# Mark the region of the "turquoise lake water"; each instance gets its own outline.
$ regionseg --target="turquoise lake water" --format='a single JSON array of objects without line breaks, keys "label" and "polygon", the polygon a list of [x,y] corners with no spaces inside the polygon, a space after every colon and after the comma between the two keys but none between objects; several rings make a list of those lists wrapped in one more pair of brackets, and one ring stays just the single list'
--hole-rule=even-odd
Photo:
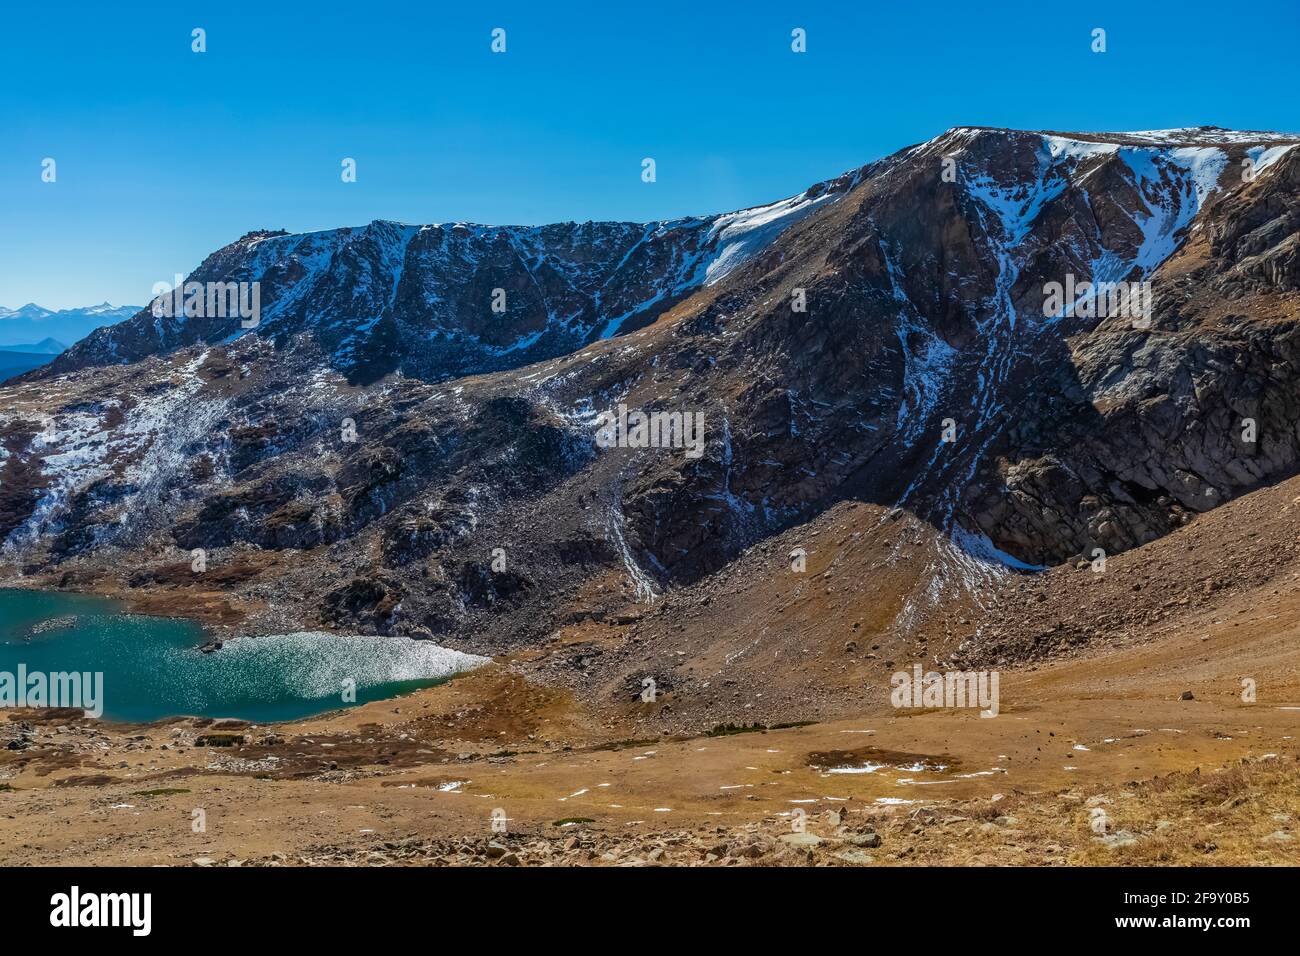
[{"label": "turquoise lake water", "polygon": [[387,698],[445,681],[458,672],[485,661],[426,642],[400,638],[302,633],[228,639],[221,650],[205,655],[197,649],[206,640],[202,628],[194,621],[129,614],[106,597],[0,588],[0,672],[17,675],[20,663],[29,672],[103,672],[103,719],[144,722],[174,716],[228,717],[263,722],[295,719],[352,705],[343,699],[345,679],[354,682],[356,704]]}]

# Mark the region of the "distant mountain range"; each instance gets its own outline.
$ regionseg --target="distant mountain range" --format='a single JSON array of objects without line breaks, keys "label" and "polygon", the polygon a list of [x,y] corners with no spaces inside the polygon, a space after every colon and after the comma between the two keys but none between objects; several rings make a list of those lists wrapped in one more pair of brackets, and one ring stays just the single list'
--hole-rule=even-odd
[{"label": "distant mountain range", "polygon": [[68,345],[51,337],[47,337],[36,343],[8,345],[4,347],[4,351],[46,356],[56,355],[67,349]]},{"label": "distant mountain range", "polygon": [[[105,302],[98,305],[54,311],[30,302],[14,310],[0,306],[0,350],[57,354],[67,347],[62,343],[74,343],[98,328],[120,322],[141,311],[139,306],[115,306]],[[36,341],[36,346],[24,345]]]},{"label": "distant mountain range", "polygon": [[54,356],[63,351],[64,346],[53,339],[48,338],[42,342],[36,344],[16,345],[0,350],[0,382],[45,364],[52,360]]}]

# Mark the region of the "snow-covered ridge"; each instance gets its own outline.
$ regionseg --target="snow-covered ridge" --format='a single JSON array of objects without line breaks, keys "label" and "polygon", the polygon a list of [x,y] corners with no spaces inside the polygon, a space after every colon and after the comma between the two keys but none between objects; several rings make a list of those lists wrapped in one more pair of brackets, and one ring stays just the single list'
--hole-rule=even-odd
[{"label": "snow-covered ridge", "polygon": [[[712,285],[758,254],[785,230],[825,202],[840,198],[845,191],[829,189],[824,182],[789,198],[728,213],[655,221],[644,224],[608,222],[591,222],[584,224],[593,227],[623,226],[644,230],[643,241],[653,236],[663,236],[672,231],[691,231],[705,226],[708,246],[690,280],[692,284]],[[376,220],[365,226],[345,227],[301,233],[256,236],[244,241],[248,251],[256,250],[254,265],[266,268],[287,255],[296,257],[311,272],[322,266],[339,249],[361,239],[371,239],[376,229],[386,229],[403,246],[416,234],[439,230],[466,238],[488,241],[505,240],[536,240],[541,232],[554,226],[538,225],[491,225],[460,221],[414,224],[390,220]]]},{"label": "snow-covered ridge", "polygon": [[1226,146],[1268,143],[1300,143],[1300,133],[1233,130],[1210,126],[1174,128],[1154,130],[1101,132],[1043,130],[1033,131],[992,127],[964,126],[951,128],[928,142],[933,143],[945,140],[966,140],[987,134],[1013,136],[1040,136],[1082,143],[1108,144],[1127,146],[1178,146],[1211,145]]},{"label": "snow-covered ridge", "polygon": [[[1032,133],[973,128],[955,129],[931,142],[936,150],[957,158],[966,188],[1001,220],[1004,254],[1014,248],[1027,233],[1042,209],[1071,185],[1081,186],[1108,161],[1119,161],[1123,177],[1133,185],[1137,197],[1128,213],[1143,237],[1135,252],[1123,254],[1108,249],[1092,260],[1089,278],[1095,281],[1118,281],[1137,271],[1146,278],[1177,250],[1210,198],[1234,181],[1224,177],[1230,164],[1249,161],[1254,175],[1262,173],[1300,143],[1300,139],[1286,134],[1229,131],[1208,127],[1109,134]],[[1038,169],[1029,178],[1015,163],[1001,164],[996,150],[975,147],[982,137],[1003,135],[1015,142],[1017,156],[1033,159]]]},{"label": "snow-covered ridge", "polygon": [[223,316],[179,316],[162,324],[143,314],[93,342],[94,361],[127,361],[194,342],[228,342],[248,334],[286,339],[305,331],[314,335],[341,369],[364,366],[379,353],[401,352],[414,375],[466,374],[513,366],[562,354],[653,320],[655,315],[700,288],[716,284],[762,254],[790,226],[847,193],[859,179],[847,174],[784,200],[725,214],[641,223],[601,222],[493,226],[462,222],[420,225],[381,220],[362,226],[303,233],[252,233],[211,255],[188,279],[200,282],[260,282],[260,314],[254,328]]},{"label": "snow-covered ridge", "polygon": [[[1249,159],[1257,175],[1300,143],[1300,134],[1226,130],[1215,127],[1204,127],[1112,133],[1097,133],[1011,130],[988,127],[955,127],[908,152],[913,153],[935,153],[955,158],[974,152],[985,154],[972,174],[987,185],[999,177],[982,168],[991,162],[993,153],[1003,151],[1003,143],[1011,151],[1036,145],[1045,155],[1040,165],[1038,185],[1054,180],[1060,187],[1073,171],[1069,166],[1077,166],[1082,175],[1074,178],[1080,183],[1095,166],[1095,161],[1118,155],[1139,176],[1153,167],[1168,166],[1173,171],[1193,177],[1198,207],[1217,188],[1229,154]],[[1011,178],[998,188],[1019,192],[1026,186]]]},{"label": "snow-covered ridge", "polygon": [[1141,140],[1151,145],[1170,145],[1190,143],[1212,145],[1235,145],[1268,142],[1300,142],[1300,134],[1265,131],[1238,131],[1209,126],[1126,132],[1087,134],[1071,134],[1075,136],[1084,135],[1095,136],[1098,140],[1114,139],[1118,141]]},{"label": "snow-covered ridge", "polygon": [[[844,194],[815,188],[773,203],[712,216],[653,221],[644,225],[643,241],[666,236],[673,232],[687,233],[703,228],[707,243],[677,285],[677,291],[696,285],[712,285],[758,255],[784,231],[821,205]],[[386,226],[404,246],[415,234],[438,230],[486,242],[501,240],[532,245],[546,226],[490,225],[461,222],[418,225],[380,220],[368,225],[252,239],[248,248],[257,250],[257,264],[265,269],[287,255],[295,258],[307,269],[308,277],[324,268],[338,250],[359,239],[371,237],[373,229]],[[400,263],[391,276],[395,284],[401,275]],[[591,223],[596,226],[633,224]]]}]

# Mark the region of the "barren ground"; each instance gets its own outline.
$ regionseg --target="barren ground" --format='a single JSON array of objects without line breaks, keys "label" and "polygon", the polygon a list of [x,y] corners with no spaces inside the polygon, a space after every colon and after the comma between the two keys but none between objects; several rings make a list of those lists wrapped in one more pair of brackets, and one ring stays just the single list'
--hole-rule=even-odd
[{"label": "barren ground", "polygon": [[[886,715],[757,733],[618,741],[566,695],[537,688],[500,666],[412,696],[276,728],[211,728],[189,720],[148,727],[97,727],[56,714],[12,714],[9,732],[26,719],[36,732],[30,748],[4,752],[0,861],[9,864],[126,864],[392,862],[481,862],[504,845],[520,862],[803,862],[807,859],[857,863],[1296,862],[1295,821],[1300,818],[1298,603],[1293,594],[1250,602],[1227,624],[1198,621],[1156,643],[1003,675],[1001,715],[983,720],[970,711]],[[243,746],[192,746],[203,732],[240,734]],[[1261,674],[1257,703],[1240,700],[1240,678]],[[885,763],[873,773],[827,774],[825,769]],[[821,843],[791,832],[796,809]],[[1095,805],[1108,814],[1104,838],[1089,827]],[[506,810],[507,834],[492,832],[492,811]],[[192,832],[194,809],[206,812],[206,832]]]}]

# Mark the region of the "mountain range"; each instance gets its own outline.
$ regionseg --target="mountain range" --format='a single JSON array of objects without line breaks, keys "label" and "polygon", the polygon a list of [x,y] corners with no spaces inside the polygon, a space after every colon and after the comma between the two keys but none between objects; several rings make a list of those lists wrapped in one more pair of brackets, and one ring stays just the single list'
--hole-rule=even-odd
[{"label": "mountain range", "polygon": [[[1205,128],[1102,134],[959,127],[762,208],[663,222],[517,226],[372,224],[317,233],[251,232],[206,258],[190,281],[259,284],[261,313],[251,329],[235,315],[156,317],[148,308],[89,334],[47,365],[0,387],[0,558],[11,574],[68,587],[124,590],[248,629],[333,629],[430,637],[478,653],[535,652],[527,665],[600,701],[635,698],[648,659],[667,688],[769,680],[770,660],[810,643],[898,648],[956,661],[981,646],[986,589],[1026,570],[1091,563],[1156,541],[1237,496],[1296,474],[1300,442],[1300,136]],[[600,447],[594,438],[602,414],[617,408],[703,416],[704,454],[695,459],[672,447]],[[711,719],[785,718],[815,681],[794,662],[785,689],[732,714],[729,694],[694,694]],[[849,598],[804,576],[842,559],[861,569],[875,602],[842,630]],[[1133,290],[1141,315],[1098,309],[1082,290],[1092,283]],[[689,662],[656,649],[685,633],[697,652]],[[556,633],[578,624],[598,631],[551,648]],[[724,598],[749,589],[762,592],[741,609]],[[1025,639],[1041,648],[1057,638],[1047,631]]]},{"label": "mountain range", "polygon": [[30,350],[21,343],[38,342],[47,350],[51,344],[59,344],[58,352],[66,347],[60,342],[75,342],[96,329],[129,318],[140,310],[138,306],[114,306],[105,302],[98,305],[81,308],[50,310],[31,302],[13,310],[0,305],[0,349],[11,351]]},{"label": "mountain range", "polygon": [[49,337],[37,343],[11,345],[0,350],[0,382],[45,364],[67,347],[63,344]]}]

